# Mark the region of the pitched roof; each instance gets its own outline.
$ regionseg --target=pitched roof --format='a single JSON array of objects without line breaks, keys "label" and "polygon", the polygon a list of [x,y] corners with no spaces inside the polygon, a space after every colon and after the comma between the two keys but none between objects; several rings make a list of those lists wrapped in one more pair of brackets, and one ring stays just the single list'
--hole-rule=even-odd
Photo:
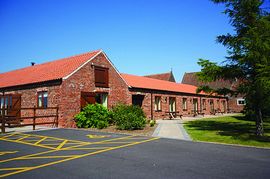
[{"label": "pitched roof", "polygon": [[176,82],[173,74],[171,70],[170,72],[166,73],[155,74],[151,75],[145,75],[145,77],[153,78],[156,79],[163,80],[167,81]]},{"label": "pitched roof", "polygon": [[182,79],[182,83],[184,84],[188,84],[198,86],[207,85],[212,88],[215,89],[222,88],[226,88],[231,89],[234,84],[235,83],[228,80],[224,80],[222,79],[212,82],[201,82],[199,81],[197,76],[196,75],[197,72],[192,72],[190,73],[185,73]]},{"label": "pitched roof", "polygon": [[20,69],[12,71],[7,72],[0,74],[0,88],[11,87],[16,86],[36,83],[54,80],[61,79],[71,74],[80,67],[100,53],[102,52],[101,50],[97,50],[95,51],[94,51],[78,55],[65,58],[45,63],[27,67]]},{"label": "pitched roof", "polygon": [[[121,75],[130,87],[137,88],[149,89],[156,90],[166,91],[177,92],[185,93],[196,94],[196,91],[197,87],[192,85],[178,83],[161,80],[151,78],[147,77],[138,76],[127,74],[121,74]],[[200,93],[203,94],[205,93]]]}]

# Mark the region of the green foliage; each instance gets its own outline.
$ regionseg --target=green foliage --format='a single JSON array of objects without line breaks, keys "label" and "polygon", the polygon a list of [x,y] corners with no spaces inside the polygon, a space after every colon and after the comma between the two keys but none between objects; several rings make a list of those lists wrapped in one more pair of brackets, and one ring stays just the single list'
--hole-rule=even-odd
[{"label": "green foliage", "polygon": [[101,129],[109,126],[109,113],[107,109],[108,108],[106,108],[100,104],[88,104],[87,106],[83,108],[83,109],[79,114],[75,115],[76,123],[79,128],[96,128]]},{"label": "green foliage", "polygon": [[149,125],[150,123],[150,127],[151,127],[155,126],[156,122],[155,120],[150,120]]},{"label": "green foliage", "polygon": [[123,130],[131,130],[142,129],[145,127],[146,121],[145,115],[141,108],[139,106],[127,105],[120,104],[112,108],[112,118],[118,129]]},{"label": "green foliage", "polygon": [[[223,12],[229,16],[231,25],[232,25],[236,33],[232,34],[221,35],[217,37],[217,41],[227,47],[228,51],[227,61],[221,65],[211,62],[208,60],[199,59],[198,64],[201,65],[202,69],[198,76],[201,81],[208,82],[223,79],[235,81],[236,78],[241,84],[236,87],[234,94],[243,93],[246,97],[246,103],[247,103],[245,111],[249,114],[255,114],[258,135],[262,135],[263,131],[262,124],[262,116],[269,115],[270,103],[270,43],[270,14],[259,7],[264,3],[260,0],[211,0],[215,3],[225,3],[226,10]],[[205,89],[212,93],[214,92],[233,93],[229,90],[215,90],[204,87],[198,90]]]}]

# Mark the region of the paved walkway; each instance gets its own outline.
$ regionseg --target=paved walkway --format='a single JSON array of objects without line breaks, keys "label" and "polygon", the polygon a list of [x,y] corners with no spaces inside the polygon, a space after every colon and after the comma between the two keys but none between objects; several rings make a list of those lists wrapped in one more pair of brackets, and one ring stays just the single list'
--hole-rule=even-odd
[{"label": "paved walkway", "polygon": [[203,117],[204,116],[188,117],[183,117],[183,119],[165,120],[157,120],[157,123],[158,125],[152,136],[157,137],[167,138],[176,139],[188,140],[192,140],[185,130],[183,126],[183,123],[186,121],[190,121],[200,119],[212,118],[224,116],[232,116],[239,115],[239,113],[229,113],[231,114],[215,115],[206,115]]},{"label": "paved walkway", "polygon": [[169,138],[174,139],[191,140],[191,139],[183,127],[183,121],[179,120],[157,120],[157,123],[158,125],[156,129],[153,134],[153,136],[158,137]]}]

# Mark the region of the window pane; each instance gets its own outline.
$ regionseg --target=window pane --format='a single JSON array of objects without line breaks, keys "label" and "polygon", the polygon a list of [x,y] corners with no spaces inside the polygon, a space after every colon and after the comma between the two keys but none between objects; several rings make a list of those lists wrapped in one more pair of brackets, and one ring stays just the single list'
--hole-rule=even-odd
[{"label": "window pane", "polygon": [[38,96],[38,107],[42,107],[42,95],[41,92]]},{"label": "window pane", "polygon": [[45,92],[43,94],[43,107],[46,107],[44,108],[48,107],[48,94],[49,93]]},{"label": "window pane", "polygon": [[102,94],[102,105],[107,108],[108,102],[108,94]]}]

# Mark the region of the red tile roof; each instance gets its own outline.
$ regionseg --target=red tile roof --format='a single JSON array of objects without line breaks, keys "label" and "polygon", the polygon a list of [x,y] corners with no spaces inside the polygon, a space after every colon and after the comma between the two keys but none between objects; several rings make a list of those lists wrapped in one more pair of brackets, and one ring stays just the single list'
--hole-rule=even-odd
[{"label": "red tile roof", "polygon": [[212,82],[203,82],[199,81],[198,77],[196,75],[197,72],[191,72],[189,73],[185,73],[182,79],[182,83],[184,84],[188,84],[197,86],[201,86],[206,85],[214,89],[225,88],[231,89],[232,87],[235,83],[236,82],[232,82],[228,80],[224,80],[222,79]]},{"label": "red tile roof", "polygon": [[153,78],[156,79],[163,80],[167,81],[176,82],[174,76],[172,72],[171,71],[167,73],[154,74],[152,75],[145,75],[145,77]]},{"label": "red tile roof", "polygon": [[[121,74],[121,75],[130,87],[148,89],[165,91],[178,92],[185,93],[196,94],[196,90],[197,88],[196,86],[178,83],[161,80],[151,78],[147,77],[138,76],[126,74]],[[205,93],[200,93],[203,94]]]},{"label": "red tile roof", "polygon": [[65,58],[41,64],[39,64],[16,70],[0,74],[0,88],[10,87],[28,84],[30,84],[48,81],[54,80],[61,79],[69,75],[73,72],[90,59],[102,52],[101,50],[96,50],[98,51],[94,51],[78,55]]}]

